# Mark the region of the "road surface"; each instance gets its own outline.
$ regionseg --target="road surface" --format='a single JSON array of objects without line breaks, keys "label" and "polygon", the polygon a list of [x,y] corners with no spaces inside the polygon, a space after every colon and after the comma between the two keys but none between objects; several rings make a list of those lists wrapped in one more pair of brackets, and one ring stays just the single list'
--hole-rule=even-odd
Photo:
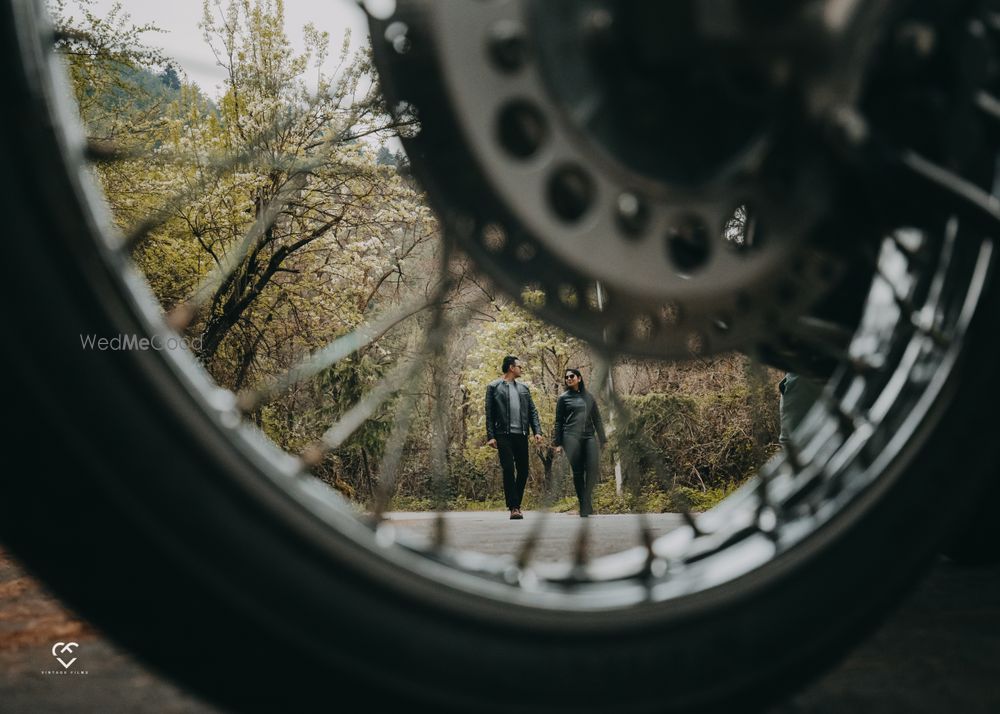
[{"label": "road surface", "polygon": [[[639,517],[631,514],[598,514],[582,520],[577,514],[546,514],[525,510],[523,520],[510,520],[508,511],[485,511],[480,512],[451,512],[444,514],[449,545],[491,555],[517,555],[528,536],[540,519],[544,518],[543,538],[536,547],[534,557],[541,561],[571,560],[579,530],[586,524],[588,535],[588,552],[592,558],[622,551],[639,545]],[[386,518],[401,530],[412,532],[428,539],[433,534],[437,513],[392,512],[385,514]],[[645,515],[646,523],[655,536],[659,536],[683,525],[682,516],[672,513]]]}]

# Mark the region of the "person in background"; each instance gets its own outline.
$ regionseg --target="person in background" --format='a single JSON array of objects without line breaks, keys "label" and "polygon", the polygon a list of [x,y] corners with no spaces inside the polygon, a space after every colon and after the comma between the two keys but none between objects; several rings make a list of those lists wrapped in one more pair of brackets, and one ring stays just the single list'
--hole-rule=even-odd
[{"label": "person in background", "polygon": [[596,399],[586,390],[581,372],[576,369],[566,369],[564,375],[566,389],[557,399],[553,442],[557,453],[565,449],[572,470],[574,485],[580,503],[579,514],[582,518],[593,514],[592,494],[599,476],[600,449],[607,440]]},{"label": "person in background", "polygon": [[796,373],[788,372],[779,383],[778,387],[780,395],[779,404],[779,412],[780,426],[779,443],[782,448],[787,448],[791,438],[792,433],[819,397],[823,388],[823,382],[817,379],[802,376]]},{"label": "person in background", "polygon": [[528,387],[516,381],[521,375],[523,366],[517,356],[509,355],[504,358],[501,366],[503,377],[492,382],[486,387],[485,406],[487,444],[497,450],[503,474],[503,485],[506,504],[512,520],[524,519],[520,508],[529,474],[528,435],[532,432],[537,443],[542,441],[539,415]]}]

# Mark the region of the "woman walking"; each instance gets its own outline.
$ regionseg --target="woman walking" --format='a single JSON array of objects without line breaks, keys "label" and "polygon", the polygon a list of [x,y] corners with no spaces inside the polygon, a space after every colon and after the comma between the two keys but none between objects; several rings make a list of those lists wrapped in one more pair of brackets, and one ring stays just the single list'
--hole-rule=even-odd
[{"label": "woman walking", "polygon": [[581,517],[587,517],[593,512],[592,494],[599,475],[600,448],[604,445],[606,438],[597,402],[585,388],[581,372],[576,369],[567,369],[564,374],[566,390],[557,400],[554,432],[554,443],[557,453],[565,449],[573,474],[574,485],[580,504],[579,513]]}]

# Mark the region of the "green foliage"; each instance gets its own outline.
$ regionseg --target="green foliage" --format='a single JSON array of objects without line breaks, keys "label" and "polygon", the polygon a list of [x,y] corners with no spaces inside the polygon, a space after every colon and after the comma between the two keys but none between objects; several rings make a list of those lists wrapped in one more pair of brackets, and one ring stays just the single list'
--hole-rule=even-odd
[{"label": "green foliage", "polygon": [[[281,0],[206,0],[200,27],[227,74],[220,96],[209,98],[146,40],[156,27],[135,25],[117,3],[104,18],[94,14],[94,0],[50,0],[75,93],[90,141],[111,146],[124,157],[95,169],[114,221],[124,233],[154,216],[158,220],[132,254],[166,311],[183,304],[245,242],[247,249],[232,272],[213,286],[187,330],[205,345],[197,355],[218,383],[237,392],[253,388],[336,339],[403,303],[434,293],[440,246],[435,218],[407,177],[407,158],[386,148],[388,136],[415,130],[415,117],[390,118],[381,102],[368,51],[349,57],[347,37],[341,45],[339,70],[331,76],[324,70],[330,38],[309,24],[303,30],[306,51],[297,54],[288,38]],[[594,360],[584,344],[536,318],[530,311],[550,297],[527,289],[518,304],[497,298],[459,268],[451,305],[471,304],[485,293],[490,305],[452,334],[447,364],[430,368],[402,390],[416,401],[393,496],[392,508],[503,508],[497,452],[485,446],[484,396],[506,353],[519,356],[548,438],[565,368],[579,367],[590,381]],[[728,357],[705,363],[658,365],[626,361],[615,367],[615,384],[634,418],[611,439],[626,468],[627,493],[614,494],[612,449],[606,449],[594,506],[603,513],[707,507],[757,468],[774,449],[777,397],[767,375],[756,374],[741,358]],[[298,384],[249,416],[270,438],[293,454],[308,448],[404,356],[414,354],[428,331],[428,316],[421,313],[307,383]],[[369,503],[383,473],[381,461],[399,400],[389,401],[315,469],[318,476],[357,502]],[[551,452],[533,446],[526,507],[540,506],[548,467],[559,509],[576,509],[575,498],[564,460],[552,465]],[[429,443],[436,433],[448,441],[447,466],[433,475]],[[448,415],[443,425],[430,417],[439,405]],[[607,400],[599,395],[606,422],[611,421]]]},{"label": "green foliage", "polygon": [[[340,70],[329,76],[324,69],[330,37],[309,24],[304,30],[306,52],[295,53],[284,28],[284,4],[279,0],[206,1],[200,26],[228,75],[220,98],[210,101],[176,69],[175,63],[143,43],[155,26],[135,26],[117,3],[104,18],[95,14],[92,0],[52,0],[53,14],[64,38],[56,48],[66,56],[75,95],[90,137],[134,157],[107,163],[96,170],[114,221],[125,233],[155,215],[159,221],[132,254],[166,310],[182,304],[239,245],[254,237],[236,269],[214,289],[187,330],[204,345],[197,355],[220,385],[239,391],[282,372],[327,343],[404,300],[426,292],[436,224],[420,197],[393,166],[378,165],[375,154],[359,137],[389,135],[396,129],[370,79],[371,61],[367,53],[349,57],[347,37],[342,45]],[[311,444],[374,384],[407,339],[397,331],[262,408],[251,417],[277,443],[295,454]],[[322,463],[316,473],[347,494],[360,498],[371,494],[390,421],[390,403]],[[256,234],[250,231],[274,205],[277,217]]]},{"label": "green foliage", "polygon": [[502,496],[480,500],[473,500],[461,495],[457,495],[448,504],[448,510],[469,511],[479,511],[506,510],[506,506]]},{"label": "green foliage", "polygon": [[[612,445],[620,454],[633,491],[651,487],[670,495],[672,509],[687,501],[699,508],[711,503],[717,492],[724,492],[749,478],[774,451],[777,435],[776,398],[765,399],[763,391],[756,384],[744,357],[719,358],[712,366],[714,372],[727,372],[731,378],[703,385],[696,391],[681,393],[654,392],[625,398],[624,403],[632,415],[627,425],[612,436]],[[696,497],[690,494],[697,492],[705,495]]]},{"label": "green foliage", "polygon": [[50,0],[48,7],[54,24],[60,31],[54,48],[64,57],[81,115],[90,130],[102,138],[119,140],[123,137],[139,137],[154,131],[160,121],[157,109],[163,105],[159,100],[173,90],[157,82],[144,68],[164,65],[165,59],[161,52],[146,43],[147,36],[162,31],[153,24],[134,25],[120,2],[115,2],[105,16],[100,16],[94,11],[95,0]]},{"label": "green foliage", "polygon": [[704,491],[686,486],[679,487],[670,494],[660,512],[688,510],[694,512],[699,512],[711,509],[738,488],[738,484],[730,483],[718,488],[710,488]]},{"label": "green foliage", "polygon": [[[710,488],[705,491],[687,486],[680,486],[669,492],[662,489],[653,483],[646,483],[639,493],[625,488],[620,495],[616,493],[614,479],[604,479],[596,485],[593,495],[594,510],[598,514],[654,513],[676,512],[687,510],[693,512],[705,511],[717,505],[737,488],[737,484],[730,484],[717,488]],[[576,512],[580,506],[575,496],[564,497],[555,503],[552,510],[557,513]]]},{"label": "green foliage", "polygon": [[393,511],[411,511],[415,512],[430,511],[434,510],[434,505],[429,497],[421,497],[404,494],[397,494],[392,497],[388,510]]},{"label": "green foliage", "polygon": [[[461,495],[458,495],[449,500],[445,505],[446,510],[453,511],[489,511],[506,510],[504,501],[501,497],[483,500],[473,500]],[[398,494],[390,501],[389,511],[398,511],[425,512],[436,510],[432,498]]]},{"label": "green foliage", "polygon": [[[614,481],[609,479],[602,479],[595,488],[592,497],[595,513],[602,514],[630,513],[640,510],[641,501],[631,490],[624,490],[621,495],[616,494]],[[573,509],[578,509],[578,503],[575,503]]]}]

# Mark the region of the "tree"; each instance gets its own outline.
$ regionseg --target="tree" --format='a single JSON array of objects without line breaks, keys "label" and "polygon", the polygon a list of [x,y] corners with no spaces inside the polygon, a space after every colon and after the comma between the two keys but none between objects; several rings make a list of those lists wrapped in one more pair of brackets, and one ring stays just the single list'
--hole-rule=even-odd
[{"label": "tree", "polygon": [[93,11],[94,0],[50,0],[48,7],[56,29],[55,49],[65,60],[80,113],[92,141],[115,142],[121,145],[149,139],[162,123],[163,96],[144,80],[143,68],[162,65],[166,59],[159,50],[146,44],[146,36],[162,31],[153,24],[134,25],[120,2],[115,2],[105,16],[99,16]]},{"label": "tree", "polygon": [[388,166],[396,166],[396,158],[394,154],[388,150],[386,146],[381,146],[378,151],[376,161],[377,165]]},{"label": "tree", "polygon": [[[63,48],[79,68],[70,74],[90,133],[115,141],[121,157],[96,169],[112,215],[126,234],[152,216],[160,216],[133,253],[166,311],[187,303],[196,289],[229,257],[237,256],[236,269],[224,274],[186,329],[202,343],[197,355],[220,384],[238,390],[283,371],[310,352],[395,304],[425,294],[437,275],[423,264],[432,263],[437,226],[418,194],[391,166],[379,166],[368,142],[400,128],[383,110],[367,52],[348,57],[348,38],[342,43],[340,71],[329,77],[324,69],[329,37],[307,25],[305,53],[295,54],[284,31],[283,4],[277,0],[237,0],[226,5],[205,3],[202,29],[228,74],[221,98],[212,103],[162,56],[139,46],[139,37],[151,27],[133,28],[117,6],[113,18],[63,18],[67,27],[84,25],[94,32],[70,31]],[[344,379],[336,370],[251,415],[279,444],[294,451],[314,438],[393,362],[391,334],[354,357],[353,369],[364,363],[366,375],[351,382],[359,389],[331,388]],[[357,465],[348,445],[328,463],[331,480],[341,479]],[[361,462],[377,451],[374,431],[357,436],[365,446]],[[122,83],[127,71],[142,81]],[[118,128],[139,126],[142,132],[123,132]]]},{"label": "tree", "polygon": [[170,89],[179,90],[181,86],[181,80],[176,70],[173,65],[168,63],[164,70],[160,73],[159,78],[162,84]]},{"label": "tree", "polygon": [[[201,328],[201,358],[210,364],[230,332],[242,323],[254,322],[254,307],[276,302],[275,289],[289,294],[286,310],[296,309],[300,316],[311,307],[302,291],[303,274],[333,276],[338,289],[338,321],[353,324],[370,309],[382,286],[395,274],[401,274],[401,262],[436,232],[428,211],[393,171],[377,166],[359,137],[392,131],[395,125],[385,114],[373,84],[362,90],[371,68],[366,53],[348,62],[345,42],[342,58],[348,69],[338,78],[327,77],[321,68],[329,44],[326,34],[306,26],[306,54],[295,56],[283,29],[283,4],[278,0],[243,0],[226,6],[205,4],[203,23],[206,39],[228,73],[218,122],[201,141],[220,143],[226,153],[256,154],[264,159],[232,177],[220,202],[210,196],[211,206],[193,206],[184,217],[213,261],[276,205],[282,206],[250,249],[244,261],[214,293]],[[316,89],[310,90],[304,76],[311,60],[316,71]],[[284,275],[297,276],[295,289],[280,279]],[[320,287],[305,290],[310,296]],[[250,349],[244,340],[240,350]]]}]

